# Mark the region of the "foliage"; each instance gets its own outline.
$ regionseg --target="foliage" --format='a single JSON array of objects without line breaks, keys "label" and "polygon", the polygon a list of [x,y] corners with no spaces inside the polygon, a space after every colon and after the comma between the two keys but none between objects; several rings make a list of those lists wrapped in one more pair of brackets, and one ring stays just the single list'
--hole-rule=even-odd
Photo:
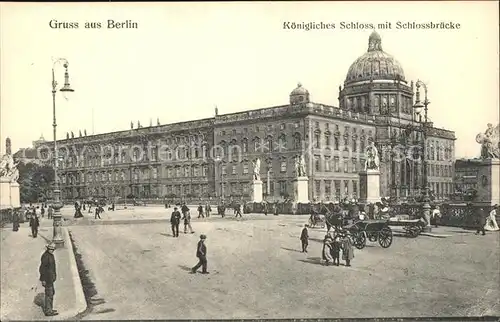
[{"label": "foliage", "polygon": [[21,161],[17,166],[19,171],[20,197],[22,203],[36,202],[48,199],[52,193],[54,180],[54,169],[50,166],[33,163],[25,163]]}]

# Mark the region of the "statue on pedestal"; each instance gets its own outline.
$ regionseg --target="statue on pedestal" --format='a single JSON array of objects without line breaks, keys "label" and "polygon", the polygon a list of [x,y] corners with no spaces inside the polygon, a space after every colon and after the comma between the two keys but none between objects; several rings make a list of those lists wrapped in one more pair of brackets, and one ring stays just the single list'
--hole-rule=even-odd
[{"label": "statue on pedestal", "polygon": [[260,168],[261,162],[259,158],[258,157],[254,163],[253,161],[253,179],[256,180],[260,180]]},{"label": "statue on pedestal", "polygon": [[379,170],[379,157],[377,148],[375,146],[374,142],[371,142],[369,146],[367,147],[366,152],[366,158],[364,170]]},{"label": "statue on pedestal", "polygon": [[499,138],[500,134],[500,123],[495,127],[490,123],[488,123],[486,131],[483,133],[479,133],[476,137],[476,142],[481,144],[481,158],[484,159],[496,158],[500,158],[500,142]]},{"label": "statue on pedestal", "polygon": [[296,158],[295,166],[297,177],[302,177],[306,176],[305,161],[304,155],[300,155],[296,157]]},{"label": "statue on pedestal", "polygon": [[19,178],[19,172],[17,168],[18,163],[20,162],[15,163],[11,153],[11,143],[9,138],[7,138],[6,141],[6,151],[7,153],[2,156],[2,160],[0,162],[0,177],[2,178],[6,178],[11,182],[16,182]]}]

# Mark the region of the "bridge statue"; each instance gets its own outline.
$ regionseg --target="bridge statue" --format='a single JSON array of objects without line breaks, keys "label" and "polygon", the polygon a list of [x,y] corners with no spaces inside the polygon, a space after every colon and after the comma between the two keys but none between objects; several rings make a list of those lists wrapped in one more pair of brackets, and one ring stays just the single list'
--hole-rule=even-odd
[{"label": "bridge statue", "polygon": [[259,158],[258,157],[254,163],[253,161],[253,179],[256,180],[260,180],[260,168],[261,162]]},{"label": "bridge statue", "polygon": [[304,177],[306,176],[305,161],[304,155],[298,155],[295,162],[295,166],[297,177]]},{"label": "bridge statue", "polygon": [[477,134],[476,139],[477,143],[481,144],[481,158],[484,159],[492,159],[492,158],[496,159],[500,158],[500,142],[499,138],[500,134],[500,124],[497,124],[494,128],[491,123],[488,122],[486,132]]},{"label": "bridge statue", "polygon": [[375,146],[374,142],[371,142],[369,146],[367,147],[366,152],[366,158],[364,170],[379,170],[379,156],[377,148]]}]

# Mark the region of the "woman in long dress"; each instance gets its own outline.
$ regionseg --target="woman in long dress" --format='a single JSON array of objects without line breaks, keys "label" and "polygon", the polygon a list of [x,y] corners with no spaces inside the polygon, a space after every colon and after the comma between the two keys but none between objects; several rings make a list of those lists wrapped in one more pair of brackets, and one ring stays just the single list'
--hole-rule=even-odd
[{"label": "woman in long dress", "polygon": [[489,215],[486,219],[486,223],[484,227],[485,230],[490,231],[498,231],[499,229],[499,227],[496,221],[496,217],[498,206],[499,205],[494,205],[492,209],[489,214]]}]

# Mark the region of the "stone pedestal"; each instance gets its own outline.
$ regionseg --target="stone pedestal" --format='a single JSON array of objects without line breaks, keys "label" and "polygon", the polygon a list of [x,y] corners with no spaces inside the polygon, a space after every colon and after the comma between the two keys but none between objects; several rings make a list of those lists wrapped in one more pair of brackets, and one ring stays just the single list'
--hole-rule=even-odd
[{"label": "stone pedestal", "polygon": [[261,180],[254,180],[252,184],[252,201],[255,202],[262,202],[263,200],[262,184],[263,184]]},{"label": "stone pedestal", "polygon": [[381,201],[380,190],[380,172],[377,170],[367,170],[359,173],[360,181],[360,195],[359,202],[363,204],[374,203]]},{"label": "stone pedestal", "polygon": [[20,187],[19,183],[15,182],[12,182],[10,185],[10,198],[12,207],[16,208],[20,208],[21,207],[20,200]]},{"label": "stone pedestal", "polygon": [[294,201],[298,203],[308,203],[309,201],[308,184],[308,177],[298,177],[293,181],[294,189]]},{"label": "stone pedestal", "polygon": [[496,204],[500,204],[500,159],[486,159],[479,162],[478,167],[478,183],[477,187],[478,191],[477,196],[475,202],[487,204],[492,205]]},{"label": "stone pedestal", "polygon": [[16,182],[11,182],[9,178],[0,178],[0,209],[15,208],[20,208],[20,197],[19,184]]}]

